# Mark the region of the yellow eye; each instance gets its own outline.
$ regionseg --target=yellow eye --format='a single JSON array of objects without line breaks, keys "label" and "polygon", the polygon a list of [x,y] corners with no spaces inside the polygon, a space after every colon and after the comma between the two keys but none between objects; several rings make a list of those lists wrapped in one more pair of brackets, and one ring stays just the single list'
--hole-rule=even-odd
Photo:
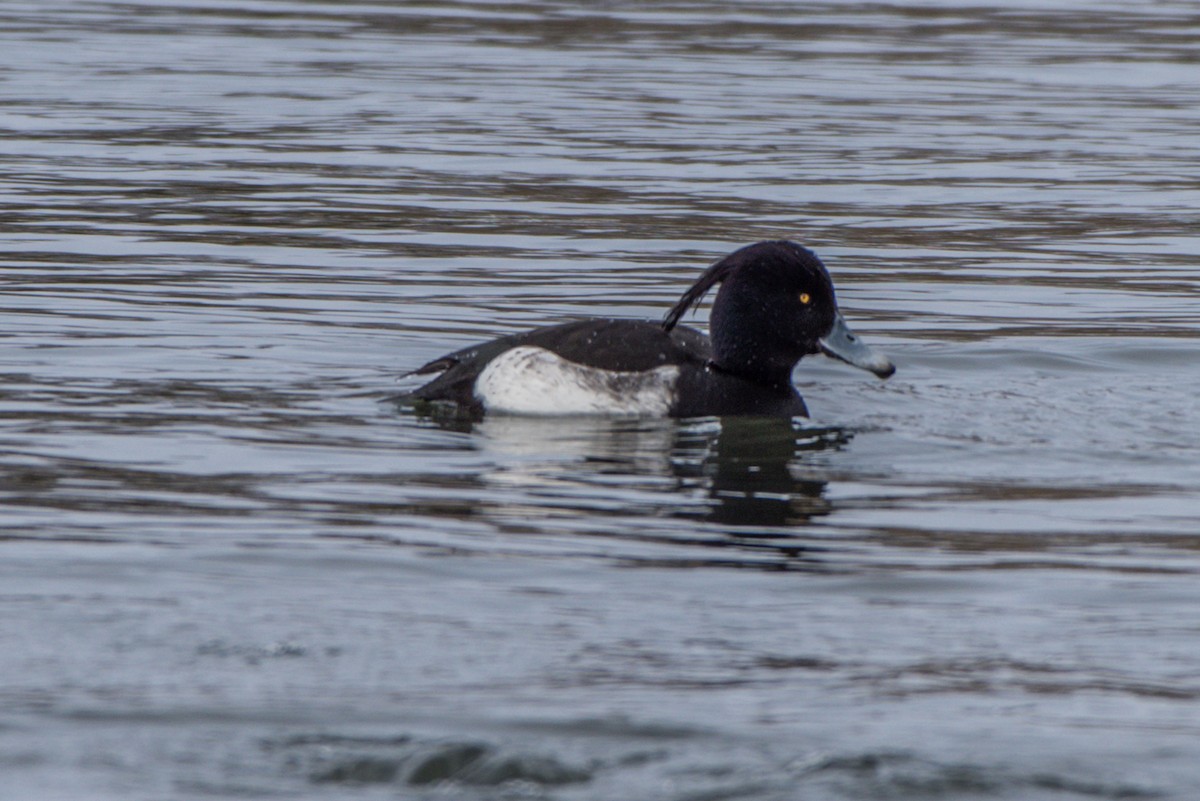
[{"label": "yellow eye", "polygon": [[802,304],[806,305],[810,302],[811,298],[808,293],[800,293],[799,300]]}]

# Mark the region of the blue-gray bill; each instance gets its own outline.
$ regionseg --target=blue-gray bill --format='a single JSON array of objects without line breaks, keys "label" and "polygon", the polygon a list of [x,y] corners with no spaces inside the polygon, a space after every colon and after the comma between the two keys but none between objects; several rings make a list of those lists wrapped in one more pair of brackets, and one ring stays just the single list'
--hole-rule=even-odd
[{"label": "blue-gray bill", "polygon": [[830,333],[818,340],[823,353],[852,365],[869,371],[881,378],[889,378],[895,371],[895,367],[887,357],[863,343],[851,330],[839,312]]}]

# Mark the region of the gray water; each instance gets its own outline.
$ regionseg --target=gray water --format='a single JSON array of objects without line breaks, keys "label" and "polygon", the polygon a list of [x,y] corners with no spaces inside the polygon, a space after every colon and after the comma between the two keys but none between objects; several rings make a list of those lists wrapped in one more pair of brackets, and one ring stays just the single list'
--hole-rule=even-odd
[{"label": "gray water", "polygon": [[[94,2],[0,3],[0,799],[362,798],[473,799],[1195,799],[1200,780],[1200,13],[1194,3],[666,3]],[[657,320],[705,265],[740,245],[780,236],[807,243],[830,265],[847,319],[900,368],[887,383],[818,357],[796,370],[812,422],[489,419],[474,425],[427,419],[395,403],[403,372],[445,352],[503,333],[592,314]]]}]

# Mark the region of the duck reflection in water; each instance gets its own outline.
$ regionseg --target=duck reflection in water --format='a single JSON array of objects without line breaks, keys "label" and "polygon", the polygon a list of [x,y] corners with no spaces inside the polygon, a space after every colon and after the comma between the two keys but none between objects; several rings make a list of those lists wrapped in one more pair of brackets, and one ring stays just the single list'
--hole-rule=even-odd
[{"label": "duck reflection in water", "polygon": [[823,495],[827,482],[821,479],[802,477],[804,455],[843,446],[849,440],[850,434],[840,429],[815,427],[806,420],[802,426],[792,420],[773,418],[723,418],[703,468],[708,484],[710,503],[705,520],[740,527],[739,535],[772,538],[793,536],[785,532],[754,532],[748,529],[796,526],[829,513],[830,505]]},{"label": "duck reflection in water", "polygon": [[[811,548],[795,529],[833,510],[818,470],[806,477],[806,466],[824,452],[845,446],[851,435],[844,430],[816,426],[806,419],[732,417],[683,420],[584,417],[556,418],[496,416],[474,421],[452,415],[422,418],[442,428],[471,434],[469,449],[479,451],[490,468],[478,476],[481,491],[477,517],[503,522],[511,530],[514,518],[536,531],[566,531],[651,542],[698,545],[723,549],[720,559],[700,561],[764,567],[764,551],[790,560],[811,558]],[[497,488],[508,490],[505,503],[485,499]],[[680,527],[686,521],[715,524],[715,530]],[[736,554],[755,555],[753,562]],[[631,526],[631,517],[645,523]]]}]

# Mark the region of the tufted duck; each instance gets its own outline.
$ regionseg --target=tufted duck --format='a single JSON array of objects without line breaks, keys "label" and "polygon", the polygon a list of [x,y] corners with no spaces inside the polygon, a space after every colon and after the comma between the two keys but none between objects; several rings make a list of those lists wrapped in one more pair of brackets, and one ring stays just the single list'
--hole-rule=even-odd
[{"label": "tufted duck", "polygon": [[[862,343],[841,317],[829,273],[814,253],[791,241],[767,241],[743,247],[709,267],[668,313],[662,323],[606,319],[591,319],[534,329],[457,351],[425,364],[407,375],[442,374],[409,395],[413,401],[452,402],[471,416],[487,411],[526,414],[633,414],[680,417],[733,415],[808,416],[806,404],[791,382],[792,369],[804,355],[823,353],[887,378],[896,370],[888,359]],[[683,314],[717,283],[722,284],[711,311],[711,338],[692,328],[677,325]]]}]

